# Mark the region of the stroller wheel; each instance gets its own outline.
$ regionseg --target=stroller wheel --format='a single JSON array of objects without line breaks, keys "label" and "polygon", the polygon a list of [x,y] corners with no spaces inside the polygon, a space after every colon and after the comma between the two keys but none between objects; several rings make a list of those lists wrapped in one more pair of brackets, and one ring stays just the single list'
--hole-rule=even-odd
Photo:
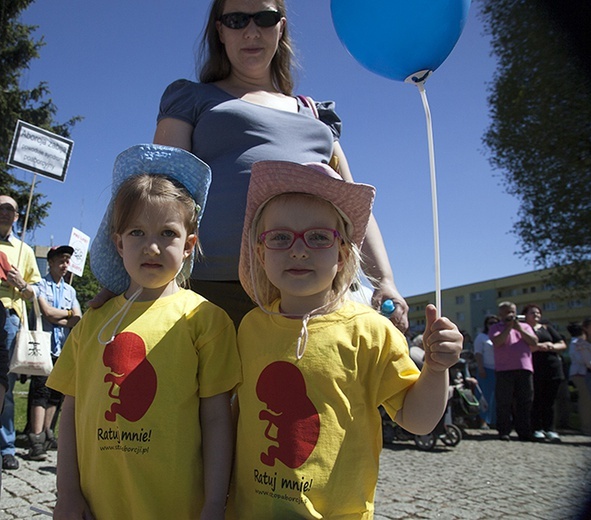
[{"label": "stroller wheel", "polygon": [[431,433],[426,435],[415,435],[414,440],[417,446],[420,450],[427,451],[432,450],[435,445],[436,439],[435,434]]},{"label": "stroller wheel", "polygon": [[456,446],[461,441],[462,437],[462,433],[460,428],[452,424],[448,424],[450,425],[445,425],[445,432],[440,435],[441,441],[446,445],[452,447]]}]

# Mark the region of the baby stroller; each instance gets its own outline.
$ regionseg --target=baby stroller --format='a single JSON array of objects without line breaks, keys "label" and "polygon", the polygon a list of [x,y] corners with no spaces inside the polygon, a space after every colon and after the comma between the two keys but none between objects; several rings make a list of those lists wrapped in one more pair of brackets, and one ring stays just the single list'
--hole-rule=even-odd
[{"label": "baby stroller", "polygon": [[482,396],[480,402],[474,393],[479,391],[478,381],[471,376],[468,370],[467,361],[464,359],[460,359],[449,371],[450,377],[450,389],[452,389],[452,394],[450,400],[452,419],[453,424],[463,430],[471,428],[478,428],[481,423],[479,415],[482,406],[485,406]]},{"label": "baby stroller", "polygon": [[462,440],[462,432],[460,428],[452,423],[452,410],[449,399],[448,404],[444,414],[432,432],[425,435],[416,435],[406,430],[392,420],[383,407],[379,408],[382,418],[382,424],[383,444],[389,444],[396,440],[403,441],[413,440],[418,449],[425,451],[432,450],[436,444],[437,440],[441,441],[445,446],[454,447]]},{"label": "baby stroller", "polygon": [[[420,450],[427,451],[432,450],[439,439],[444,445],[451,447],[458,445],[462,438],[462,430],[453,422],[453,409],[451,405],[451,400],[455,393],[455,389],[450,382],[447,406],[445,412],[436,426],[433,431],[425,435],[416,435],[409,432],[394,422],[389,416],[383,407],[379,408],[382,418],[382,425],[383,443],[387,444],[397,440],[414,440],[415,444]],[[411,357],[420,370],[423,365],[423,357],[419,358],[413,355],[411,348]],[[450,380],[453,375],[450,368]],[[453,376],[456,377],[455,371]]]}]

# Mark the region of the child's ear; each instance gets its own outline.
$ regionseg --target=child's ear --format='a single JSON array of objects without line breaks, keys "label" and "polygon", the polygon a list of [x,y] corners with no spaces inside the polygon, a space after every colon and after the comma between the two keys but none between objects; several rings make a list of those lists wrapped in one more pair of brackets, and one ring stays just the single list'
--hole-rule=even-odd
[{"label": "child's ear", "polygon": [[193,233],[188,235],[185,243],[184,254],[184,259],[185,259],[189,257],[196,246],[197,242],[197,234]]},{"label": "child's ear", "polygon": [[113,240],[115,244],[117,250],[120,256],[123,257],[123,249],[122,238],[121,234],[114,234],[113,236]]},{"label": "child's ear", "polygon": [[256,246],[255,244],[255,249],[256,255],[262,267],[264,268],[265,264],[265,256],[264,254],[265,248],[263,244],[257,242]]}]

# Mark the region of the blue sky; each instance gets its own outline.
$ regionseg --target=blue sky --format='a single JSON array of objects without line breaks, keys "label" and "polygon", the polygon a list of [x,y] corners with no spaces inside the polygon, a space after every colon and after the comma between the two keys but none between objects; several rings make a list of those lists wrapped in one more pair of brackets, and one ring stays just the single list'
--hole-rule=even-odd
[{"label": "blue sky", "polygon": [[[209,1],[201,0],[145,0],[141,2],[124,0],[89,3],[72,0],[37,1],[22,15],[22,22],[39,26],[36,35],[44,37],[46,45],[23,78],[21,88],[32,88],[40,81],[47,81],[61,122],[76,114],[86,118],[73,129],[74,150],[65,183],[39,177],[38,190],[53,203],[47,223],[28,238],[32,245],[66,244],[73,226],[93,237],[109,199],[112,164],[117,154],[131,145],[152,141],[161,92],[172,81],[181,77],[195,79],[194,56]],[[333,99],[343,123],[342,143],[356,180],[375,185],[378,191],[374,210],[385,240],[400,291],[407,296],[434,290],[433,235],[426,122],[417,87],[373,75],[356,62],[340,43],[331,21],[329,0],[288,0],[290,27],[301,65],[296,92],[319,100]],[[489,122],[487,95],[496,67],[478,13],[478,2],[473,2],[464,32],[450,56],[425,83],[433,120],[438,190],[442,288],[451,287],[529,271],[533,266],[514,253],[519,249],[511,230],[517,217],[518,201],[504,192],[500,177],[490,168],[481,138]],[[31,181],[32,174],[15,169],[16,176]]]}]

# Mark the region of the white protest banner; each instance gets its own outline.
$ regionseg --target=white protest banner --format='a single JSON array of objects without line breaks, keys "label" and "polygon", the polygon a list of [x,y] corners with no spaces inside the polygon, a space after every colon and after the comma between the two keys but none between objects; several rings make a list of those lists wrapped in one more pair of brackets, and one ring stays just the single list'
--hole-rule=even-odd
[{"label": "white protest banner", "polygon": [[67,270],[78,276],[82,276],[90,242],[90,237],[79,230],[75,228],[72,228],[69,244],[74,250],[70,260],[70,264]]},{"label": "white protest banner", "polygon": [[16,127],[7,164],[13,166],[63,182],[65,178],[67,169],[73,146],[73,141],[43,129],[19,120]]}]

